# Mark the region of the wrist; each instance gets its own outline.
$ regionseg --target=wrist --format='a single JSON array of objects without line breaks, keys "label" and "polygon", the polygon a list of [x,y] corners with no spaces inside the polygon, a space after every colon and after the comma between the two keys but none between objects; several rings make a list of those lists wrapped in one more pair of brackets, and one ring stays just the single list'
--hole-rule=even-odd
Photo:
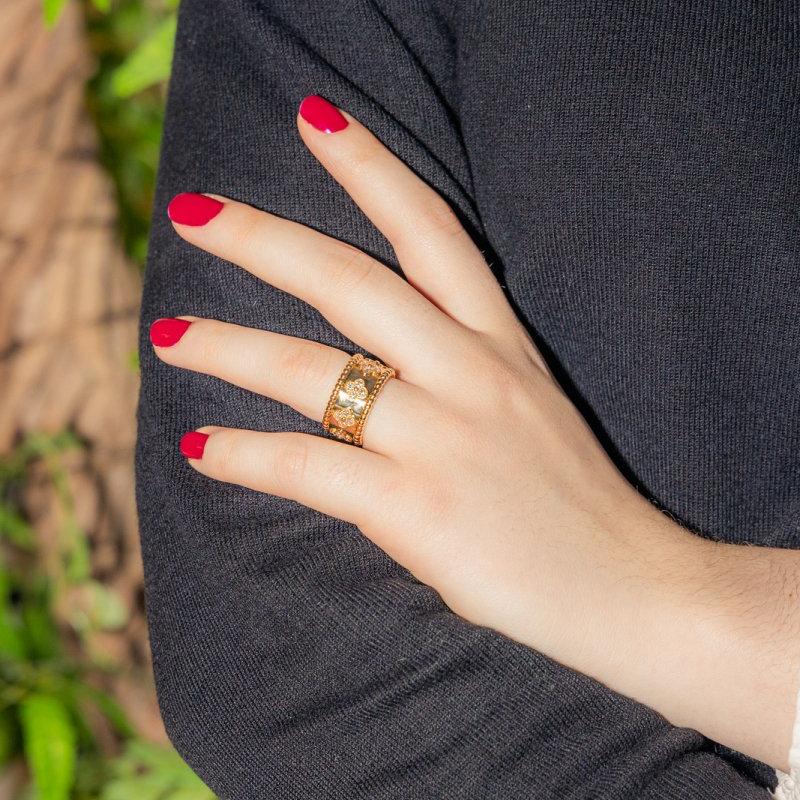
[{"label": "wrist", "polygon": [[618,504],[614,513],[598,519],[581,531],[580,545],[569,549],[570,579],[564,584],[565,569],[548,585],[540,564],[534,590],[528,589],[523,608],[546,605],[548,610],[526,616],[527,629],[518,638],[569,667],[583,673],[620,692],[661,711],[675,708],[674,695],[681,692],[680,674],[689,667],[699,643],[704,644],[704,636],[718,636],[696,624],[698,597],[706,604],[707,618],[712,621],[719,613],[707,596],[708,575],[716,561],[716,544],[686,531],[637,494],[630,503]]},{"label": "wrist", "polygon": [[569,536],[562,528],[549,548],[537,546],[529,560],[533,566],[518,571],[512,582],[517,612],[503,631],[566,665],[627,694],[647,681],[652,662],[669,642],[667,631],[674,630],[686,616],[688,606],[704,581],[704,572],[713,561],[713,544],[681,528],[631,489],[631,494],[606,505],[607,513],[597,512],[605,506],[599,502],[590,506],[593,510]]},{"label": "wrist", "polygon": [[797,606],[798,578],[794,553],[784,550],[746,547],[713,541],[693,534],[653,509],[658,518],[643,513],[634,527],[628,528],[627,559],[638,568],[625,568],[623,558],[616,596],[610,598],[606,613],[618,613],[625,621],[614,628],[613,655],[607,647],[595,677],[616,690],[653,708],[675,725],[694,728],[709,738],[785,769],[794,715],[800,659],[800,612]]},{"label": "wrist", "polygon": [[[695,612],[696,599],[702,595],[707,584],[707,576],[715,561],[716,544],[692,533],[675,522],[637,494],[626,514],[619,514],[615,530],[607,536],[609,553],[603,561],[602,582],[596,589],[592,612],[586,615],[586,643],[591,643],[597,674],[593,676],[620,692],[658,708],[660,688],[655,683],[656,674],[663,673],[679,674],[686,666],[684,649],[678,642],[687,643],[687,622]],[[676,682],[667,678],[664,695],[671,694]]]}]

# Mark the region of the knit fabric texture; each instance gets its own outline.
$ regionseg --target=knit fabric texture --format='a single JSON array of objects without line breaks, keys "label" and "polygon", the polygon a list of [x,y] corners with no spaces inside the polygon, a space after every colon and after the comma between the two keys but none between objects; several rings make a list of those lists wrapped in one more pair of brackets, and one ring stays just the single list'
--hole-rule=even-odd
[{"label": "knit fabric texture", "polygon": [[230,800],[487,800],[767,800],[777,784],[774,770],[719,745],[487,628],[467,624],[354,528],[291,501],[208,480],[188,467],[177,450],[179,435],[204,424],[320,434],[320,426],[274,401],[156,360],[146,329],[155,318],[192,313],[357,350],[311,307],[179,239],[165,216],[166,203],[179,191],[213,191],[306,224],[360,247],[398,269],[387,243],[301,144],[294,122],[300,99],[316,92],[351,112],[454,206],[484,251],[522,321],[531,328],[558,377],[627,477],[645,494],[701,535],[736,543],[800,547],[800,293],[800,39],[797,2],[622,2],[502,0],[184,0],[181,9],[143,303],[137,487],[154,668],[165,725],[178,751],[220,797]]}]

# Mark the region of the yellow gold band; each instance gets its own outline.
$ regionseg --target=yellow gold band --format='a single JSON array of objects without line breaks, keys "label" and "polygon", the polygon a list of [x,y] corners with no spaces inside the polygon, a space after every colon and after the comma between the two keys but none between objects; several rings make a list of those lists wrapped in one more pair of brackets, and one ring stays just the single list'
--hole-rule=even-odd
[{"label": "yellow gold band", "polygon": [[395,376],[395,370],[374,359],[370,359],[358,352],[350,357],[341,373],[328,402],[322,423],[326,431],[333,436],[344,441],[358,446],[362,445],[364,425],[380,390],[390,378]]}]

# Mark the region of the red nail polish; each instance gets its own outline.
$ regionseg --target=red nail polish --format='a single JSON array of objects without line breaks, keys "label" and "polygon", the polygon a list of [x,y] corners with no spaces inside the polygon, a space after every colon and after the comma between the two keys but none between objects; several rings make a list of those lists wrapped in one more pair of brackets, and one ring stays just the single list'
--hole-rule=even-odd
[{"label": "red nail polish", "polygon": [[222,210],[224,204],[216,199],[197,193],[181,193],[174,197],[168,206],[167,211],[169,219],[177,223],[192,226],[204,226]]},{"label": "red nail polish", "polygon": [[150,327],[149,334],[151,343],[156,346],[161,347],[169,347],[177,343],[191,324],[191,322],[186,320],[174,318],[164,318],[154,321]]},{"label": "red nail polish", "polygon": [[303,119],[317,129],[326,133],[333,133],[344,129],[349,123],[335,106],[320,96],[316,95],[310,95],[303,99],[300,105],[299,112]]},{"label": "red nail polish", "polygon": [[182,455],[190,459],[202,459],[205,446],[210,435],[195,431],[191,431],[184,434],[181,438],[179,448]]}]

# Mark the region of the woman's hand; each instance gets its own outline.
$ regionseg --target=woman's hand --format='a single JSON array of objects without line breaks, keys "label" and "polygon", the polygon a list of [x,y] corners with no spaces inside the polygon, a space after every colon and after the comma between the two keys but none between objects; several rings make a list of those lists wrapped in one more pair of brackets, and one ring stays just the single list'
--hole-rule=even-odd
[{"label": "woman's hand", "polygon": [[[622,522],[627,509],[647,506],[618,474],[584,422],[546,370],[544,362],[511,309],[483,257],[444,200],[418,178],[357,121],[310,99],[302,111],[322,109],[344,128],[324,134],[299,115],[299,131],[308,147],[392,244],[408,280],[357,249],[300,225],[236,202],[193,195],[178,196],[169,208],[179,235],[313,305],[347,337],[398,370],[379,395],[365,427],[363,450],[321,436],[201,428],[210,438],[188,437],[204,445],[189,462],[207,476],[290,498],[354,524],[396,560],[439,591],[451,608],[473,621],[489,624],[519,638],[534,638],[539,646],[574,636],[563,629],[566,621],[581,636],[583,608],[620,575],[612,561],[629,548]],[[155,348],[160,358],[172,364],[210,374],[288,404],[318,422],[349,354],[317,343],[221,322],[183,317],[191,323],[175,345]],[[566,619],[566,593],[575,595],[575,617]],[[156,346],[161,332],[176,325],[162,320],[152,328]],[[526,600],[522,619],[519,614],[520,592]]]},{"label": "woman's hand", "polygon": [[[361,251],[304,226],[231,200],[204,195],[178,195],[169,208],[178,235],[314,306],[347,337],[398,371],[378,396],[365,428],[363,449],[323,436],[245,431],[206,426],[184,436],[182,450],[194,468],[210,477],[286,497],[353,523],[388,554],[438,591],[453,610],[473,622],[494,628],[665,712],[672,720],[717,733],[716,722],[697,724],[698,700],[678,677],[658,684],[658,662],[666,658],[672,669],[723,612],[709,603],[708,577],[720,558],[718,547],[681,529],[656,510],[624,480],[557,383],[509,305],[485,261],[449,206],[358,122],[319,98],[306,98],[297,117],[300,134],[309,149],[391,243],[407,280]],[[150,334],[159,357],[170,364],[209,374],[285,403],[318,422],[349,354],[318,343],[212,320],[182,317],[154,322]],[[789,739],[777,710],[770,718],[767,750],[774,763],[779,763]],[[696,635],[686,617],[704,608]],[[789,706],[790,690],[781,677],[779,693]],[[727,742],[742,746],[734,733]]]}]

